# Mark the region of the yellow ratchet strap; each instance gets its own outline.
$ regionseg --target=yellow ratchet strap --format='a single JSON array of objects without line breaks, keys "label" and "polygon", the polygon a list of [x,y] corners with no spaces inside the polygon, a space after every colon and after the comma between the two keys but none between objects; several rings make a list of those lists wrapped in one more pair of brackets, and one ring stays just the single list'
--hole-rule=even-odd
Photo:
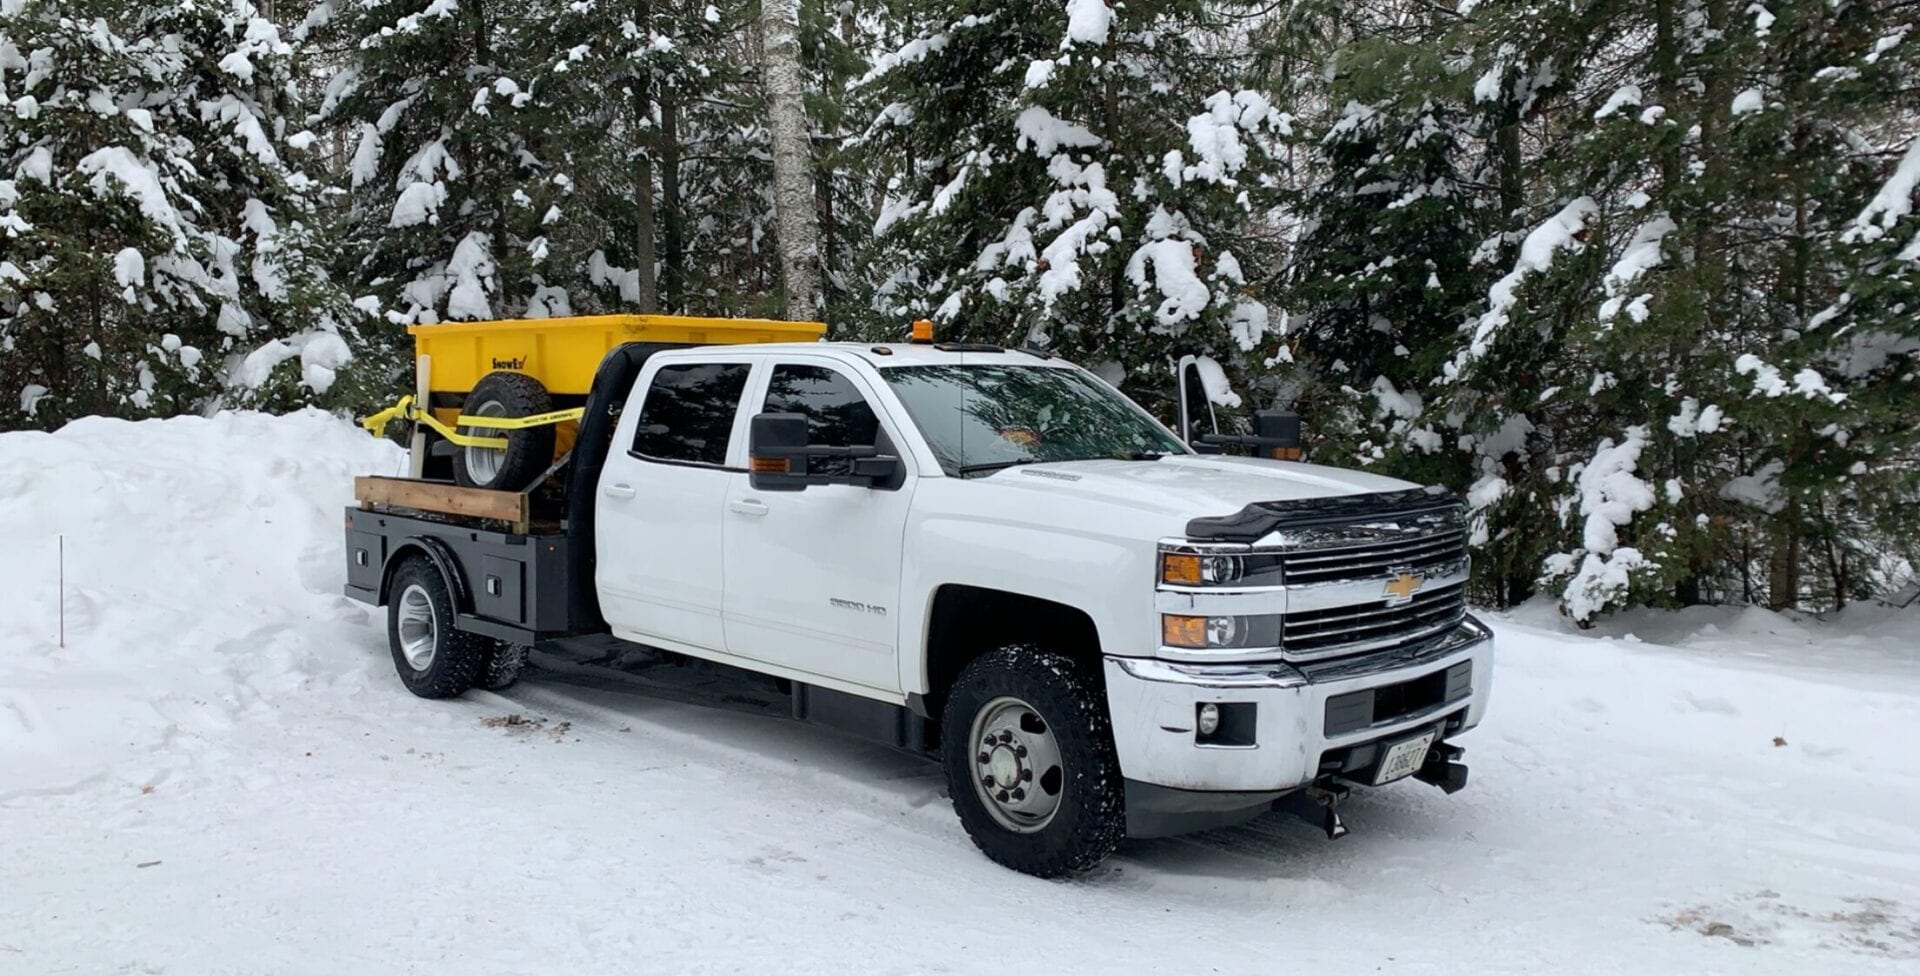
[{"label": "yellow ratchet strap", "polygon": [[507,438],[460,433],[455,427],[463,427],[490,430],[517,430],[578,420],[584,415],[584,408],[574,408],[515,418],[458,416],[453,427],[441,422],[429,412],[418,408],[413,397],[405,395],[391,407],[371,415],[362,421],[362,426],[378,437],[390,422],[397,418],[424,424],[458,447],[504,449],[508,446]]}]

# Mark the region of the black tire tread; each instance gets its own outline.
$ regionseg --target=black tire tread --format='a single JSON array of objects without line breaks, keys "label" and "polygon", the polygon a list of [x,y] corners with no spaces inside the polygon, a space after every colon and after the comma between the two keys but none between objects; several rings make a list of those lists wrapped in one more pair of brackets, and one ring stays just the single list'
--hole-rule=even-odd
[{"label": "black tire tread", "polygon": [[[508,444],[500,471],[493,482],[479,484],[468,471],[464,450],[456,450],[453,460],[455,480],[462,486],[496,490],[517,491],[530,487],[530,482],[552,463],[555,446],[556,430],[552,424],[504,432]],[[552,410],[550,393],[540,381],[526,374],[497,371],[483,376],[464,401],[463,412],[473,411],[489,401],[500,401],[510,417],[530,416]],[[460,428],[461,433],[488,433],[477,429]]]},{"label": "black tire tread", "polygon": [[[390,652],[400,678],[409,691],[422,698],[441,699],[457,697],[473,687],[484,673],[498,643],[486,637],[454,629],[455,614],[450,588],[439,569],[424,556],[409,556],[395,571],[388,592],[388,631]],[[422,585],[433,603],[437,619],[437,645],[433,660],[425,671],[416,671],[409,666],[401,649],[398,632],[399,596],[412,584]]]},{"label": "black tire tread", "polygon": [[499,691],[507,689],[516,683],[527,661],[529,648],[525,645],[494,641],[492,650],[475,681],[476,686],[488,691]]},{"label": "black tire tread", "polygon": [[[1044,879],[1090,871],[1117,849],[1125,834],[1124,789],[1103,697],[1086,669],[1071,657],[1039,645],[1017,643],[988,652],[967,665],[955,681],[942,718],[942,751],[950,797],[965,830],[984,854],[1005,867]],[[971,725],[978,708],[999,695],[1014,695],[1034,706],[1054,728],[1069,775],[1060,810],[1046,828],[1034,834],[1018,834],[998,824],[974,791]]]}]

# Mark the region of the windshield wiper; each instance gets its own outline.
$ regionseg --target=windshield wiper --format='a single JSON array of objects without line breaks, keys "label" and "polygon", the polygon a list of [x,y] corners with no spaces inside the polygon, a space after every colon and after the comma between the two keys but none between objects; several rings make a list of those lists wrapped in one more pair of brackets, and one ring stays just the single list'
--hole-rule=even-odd
[{"label": "windshield wiper", "polygon": [[1041,463],[1044,459],[1036,458],[1021,458],[1012,460],[964,465],[957,468],[958,473],[962,475],[999,470],[1010,467],[1028,464]]},{"label": "windshield wiper", "polygon": [[[962,475],[994,471],[1015,466],[1031,464],[1065,462],[1101,459],[1097,456],[1085,458],[1024,458],[993,462],[980,463],[960,466],[957,471]],[[1143,451],[1121,452],[1104,456],[1111,459],[1131,461],[1152,461],[1171,456],[1173,452]]]}]

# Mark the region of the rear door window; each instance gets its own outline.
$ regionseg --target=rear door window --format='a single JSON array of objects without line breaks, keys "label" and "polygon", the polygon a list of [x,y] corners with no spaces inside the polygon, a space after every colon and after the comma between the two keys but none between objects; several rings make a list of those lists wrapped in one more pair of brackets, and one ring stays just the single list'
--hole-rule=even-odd
[{"label": "rear door window", "polygon": [[718,364],[676,364],[661,367],[655,375],[643,401],[632,450],[651,460],[718,466],[725,463],[738,409],[751,371],[749,363],[722,363]]}]

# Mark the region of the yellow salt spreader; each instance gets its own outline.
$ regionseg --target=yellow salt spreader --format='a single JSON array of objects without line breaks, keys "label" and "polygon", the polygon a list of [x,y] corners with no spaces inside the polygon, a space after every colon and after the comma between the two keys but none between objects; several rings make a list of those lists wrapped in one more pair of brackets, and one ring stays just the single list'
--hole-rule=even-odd
[{"label": "yellow salt spreader", "polygon": [[412,478],[425,478],[433,464],[435,439],[452,445],[452,479],[464,487],[511,491],[529,488],[570,448],[597,371],[609,353],[627,343],[656,343],[685,346],[818,341],[825,333],[824,323],[663,315],[619,314],[607,315],[414,325],[407,328],[415,341],[415,392],[361,422],[377,437],[396,420],[411,423]]}]

